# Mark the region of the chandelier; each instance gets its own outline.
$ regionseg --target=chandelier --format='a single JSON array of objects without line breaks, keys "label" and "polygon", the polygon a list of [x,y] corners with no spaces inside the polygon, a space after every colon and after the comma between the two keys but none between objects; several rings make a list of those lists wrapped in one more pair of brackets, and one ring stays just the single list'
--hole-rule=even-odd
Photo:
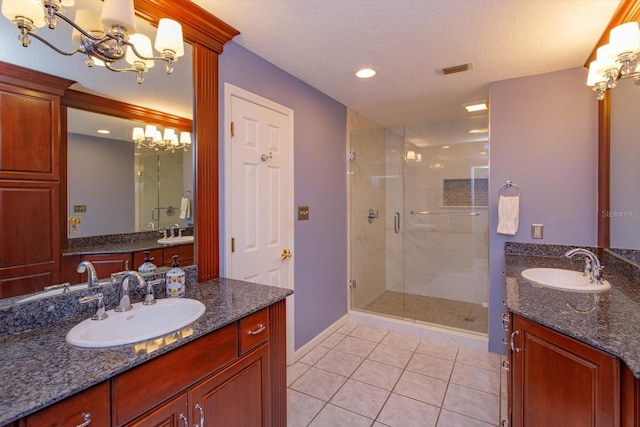
[{"label": "chandelier", "polygon": [[590,63],[587,81],[587,86],[592,86],[598,100],[603,100],[606,92],[615,88],[618,80],[626,78],[633,78],[636,85],[640,85],[640,68],[639,64],[640,44],[640,29],[637,22],[628,22],[612,29],[609,36],[609,43],[598,48],[596,59]]},{"label": "chandelier", "polygon": [[132,133],[132,138],[138,149],[144,147],[149,149],[153,149],[157,151],[162,150],[174,152],[181,149],[186,152],[191,145],[191,136],[189,132],[180,132],[179,138],[174,129],[166,128],[163,133],[153,125],[147,125],[144,129],[141,127],[134,127]]},{"label": "chandelier", "polygon": [[[86,55],[85,62],[89,67],[100,65],[116,72],[125,72],[129,71],[137,73],[137,82],[141,84],[147,71],[154,66],[154,60],[165,61],[165,73],[172,74],[174,64],[184,53],[184,45],[181,25],[176,21],[165,18],[160,19],[154,46],[159,55],[154,56],[149,37],[136,31],[135,17],[133,0],[104,0],[101,16],[83,8],[76,11],[75,21],[64,15],[64,8],[75,5],[75,0],[2,0],[2,14],[19,29],[18,39],[24,47],[28,47],[33,37],[62,55],[70,56],[80,53]],[[72,38],[77,47],[71,51],[62,50],[36,32],[38,28],[46,26],[51,29],[56,29],[59,19],[73,27]],[[130,65],[120,69],[115,65],[123,58]]]}]

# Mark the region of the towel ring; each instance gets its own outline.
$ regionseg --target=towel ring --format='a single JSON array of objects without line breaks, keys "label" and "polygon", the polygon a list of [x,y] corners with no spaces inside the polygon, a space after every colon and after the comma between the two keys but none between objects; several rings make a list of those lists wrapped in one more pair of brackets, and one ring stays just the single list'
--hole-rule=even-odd
[{"label": "towel ring", "polygon": [[[499,196],[508,197],[515,197],[520,196],[520,190],[518,186],[516,184],[509,180],[507,180],[506,183],[501,186],[498,190],[498,194]],[[518,192],[515,194],[507,194],[510,190],[514,190],[514,189]]]}]

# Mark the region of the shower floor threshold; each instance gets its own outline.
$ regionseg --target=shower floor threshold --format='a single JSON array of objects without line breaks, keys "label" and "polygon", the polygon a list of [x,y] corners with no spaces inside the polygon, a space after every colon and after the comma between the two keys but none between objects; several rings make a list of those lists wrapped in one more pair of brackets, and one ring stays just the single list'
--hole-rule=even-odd
[{"label": "shower floor threshold", "polygon": [[488,309],[479,304],[465,302],[393,291],[386,291],[363,307],[354,307],[354,309],[407,321],[446,327],[462,331],[483,334],[488,334]]}]

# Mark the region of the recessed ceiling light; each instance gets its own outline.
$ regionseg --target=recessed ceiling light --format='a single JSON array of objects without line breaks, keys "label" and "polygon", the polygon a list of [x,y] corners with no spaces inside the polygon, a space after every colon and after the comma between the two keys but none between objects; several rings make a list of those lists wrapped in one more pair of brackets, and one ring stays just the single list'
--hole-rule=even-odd
[{"label": "recessed ceiling light", "polygon": [[108,130],[104,129],[101,129],[97,130],[97,133],[102,134],[108,134],[112,133]]},{"label": "recessed ceiling light", "polygon": [[377,72],[374,69],[370,68],[362,68],[356,72],[356,76],[363,79],[370,78],[376,75]]},{"label": "recessed ceiling light", "polygon": [[479,102],[481,103],[465,104],[464,107],[468,112],[474,112],[486,110],[488,109],[487,103],[485,102]]},{"label": "recessed ceiling light", "polygon": [[451,147],[449,145],[445,145],[440,148],[444,149],[448,149]]},{"label": "recessed ceiling light", "polygon": [[468,133],[473,134],[487,133],[490,130],[487,128],[482,128],[478,129],[473,129],[468,132]]}]

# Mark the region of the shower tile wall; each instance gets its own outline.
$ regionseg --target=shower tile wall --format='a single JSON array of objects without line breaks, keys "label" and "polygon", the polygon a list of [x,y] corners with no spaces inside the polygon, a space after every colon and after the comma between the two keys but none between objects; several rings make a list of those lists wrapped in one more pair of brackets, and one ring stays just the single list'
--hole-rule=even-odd
[{"label": "shower tile wall", "polygon": [[[404,261],[392,255],[400,250],[401,240],[393,241],[387,261],[388,290],[402,291],[408,294],[424,295],[480,304],[488,299],[488,222],[486,206],[466,207],[443,206],[443,180],[450,179],[488,178],[487,156],[479,153],[485,151],[483,142],[460,144],[451,144],[450,148],[409,146],[405,149],[415,151],[417,160],[406,160],[404,195],[406,205],[404,211]],[[449,212],[463,214],[477,211],[480,216],[454,215],[411,215],[411,211]],[[397,206],[398,194],[402,195],[402,189],[387,187],[388,203]],[[392,280],[404,267],[404,284]],[[392,149],[396,144],[390,143]]]}]

